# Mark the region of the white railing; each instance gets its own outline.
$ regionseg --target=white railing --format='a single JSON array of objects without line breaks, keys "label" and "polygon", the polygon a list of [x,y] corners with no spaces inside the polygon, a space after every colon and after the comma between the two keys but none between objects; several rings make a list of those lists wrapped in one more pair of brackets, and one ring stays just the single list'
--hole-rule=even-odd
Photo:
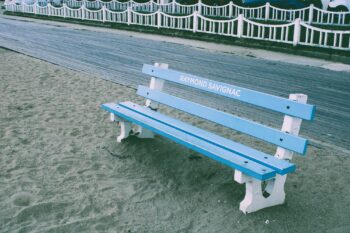
[{"label": "white railing", "polygon": [[67,0],[65,1],[64,1],[67,5],[68,6],[71,8],[79,8],[83,5],[83,1],[71,0]]},{"label": "white railing", "polygon": [[85,5],[86,8],[93,9],[98,9],[102,8],[103,4],[104,6],[103,2],[99,1],[81,1],[83,5]]},{"label": "white railing", "polygon": [[314,8],[314,9],[311,22],[315,24],[332,25],[350,25],[350,12],[332,12],[316,8]]},{"label": "white railing", "polygon": [[159,17],[159,24],[158,28],[160,28],[175,29],[180,30],[193,31],[194,21],[194,15],[195,13],[192,14],[187,16],[174,16],[166,14],[162,12],[158,11]]},{"label": "white railing", "polygon": [[244,17],[250,19],[264,20],[268,20],[270,19],[266,17],[266,4],[265,6],[255,7],[247,8],[249,7],[243,7],[233,4],[232,5],[233,17],[237,17],[238,15],[243,14]]},{"label": "white railing", "polygon": [[29,5],[23,6],[25,5],[17,5],[22,8],[22,12],[25,13],[35,13],[34,10],[34,5]]},{"label": "white railing", "polygon": [[83,9],[84,8],[75,9],[67,7],[64,4],[65,11],[66,13],[65,17],[69,18],[78,19],[83,19],[83,13],[82,15]]},{"label": "white railing", "polygon": [[128,12],[127,10],[120,12],[111,11],[111,10],[104,8],[106,13],[105,14],[104,20],[105,22],[122,23],[127,23],[128,21]]},{"label": "white railing", "polygon": [[310,7],[303,8],[299,9],[288,10],[275,7],[268,4],[266,4],[265,7],[266,11],[268,11],[268,15],[267,17],[269,20],[278,21],[290,22],[295,20],[299,18],[300,19],[304,22],[313,23],[311,22],[313,21],[310,22]]},{"label": "white railing", "polygon": [[[192,15],[196,10],[200,14],[207,17],[232,18],[238,17],[238,15],[243,14],[245,18],[249,19],[264,20],[270,20],[284,22],[292,22],[299,18],[303,22],[311,24],[334,25],[346,25],[350,26],[350,12],[335,12],[323,10],[313,6],[312,4],[307,7],[299,9],[284,9],[272,6],[268,3],[259,7],[244,7],[236,5],[232,2],[228,4],[220,6],[212,6],[202,3],[201,0],[197,3],[192,5],[184,5],[174,1],[166,4],[161,4],[157,3],[153,0],[143,3],[139,3],[132,0],[125,2],[121,2],[114,0],[107,2],[100,0],[88,1],[90,0],[65,0],[63,1],[69,8],[80,8],[83,4],[87,8],[93,10],[102,9],[103,6],[112,11],[123,11],[130,7],[135,11],[138,11],[144,13],[154,13],[160,9],[162,13],[181,15]],[[20,0],[6,0],[6,3],[14,2],[15,3]],[[45,7],[45,1],[43,0],[38,4]]]},{"label": "white railing", "polygon": [[157,11],[158,9],[158,4],[157,4],[152,1],[150,1],[145,3],[141,3],[131,2],[133,3],[128,6],[131,6],[134,11],[145,12],[150,12],[152,13]]},{"label": "white railing", "polygon": [[127,10],[120,12],[111,11],[104,6],[101,9],[95,10],[86,9],[85,5],[77,9],[71,8],[65,4],[61,7],[55,7],[50,4],[43,7],[36,4],[32,5],[23,4],[19,5],[8,2],[5,6],[7,11],[20,12],[50,16],[107,22],[120,23],[161,28],[173,29],[197,32],[243,38],[276,42],[288,44],[312,46],[350,51],[350,31],[341,31],[320,29],[303,22],[298,18],[293,22],[285,24],[277,24],[273,25],[258,23],[245,18],[242,13],[234,19],[227,19],[227,20],[207,18],[196,11],[192,14],[185,16],[177,16],[164,13],[160,9],[153,13],[141,13],[133,10],[130,6]]},{"label": "white railing", "polygon": [[157,27],[158,26],[157,21],[158,16],[158,12],[154,13],[146,14],[136,12],[132,10],[130,9],[132,8],[128,8],[128,17],[130,14],[130,20],[128,20],[128,24],[142,25],[145,26]]},{"label": "white railing", "polygon": [[174,2],[173,6],[174,8],[174,12],[172,13],[177,14],[187,15],[192,14],[196,11],[197,11],[199,7],[199,3],[192,5],[183,5],[179,3],[175,2]]},{"label": "white railing", "polygon": [[103,18],[103,11],[104,11],[103,9],[97,10],[84,9],[84,13],[85,13],[84,17],[86,17],[83,19],[87,20],[98,21],[104,21]]},{"label": "white railing", "polygon": [[[243,18],[243,24],[242,37],[245,38],[261,40],[265,40],[269,41],[280,42],[289,44],[293,44],[294,34],[295,22],[287,24],[277,25],[270,25],[258,23],[247,19]],[[296,41],[295,46],[298,42]]]},{"label": "white railing", "polygon": [[300,26],[300,38],[298,44],[310,46],[314,46],[319,47],[337,49],[350,50],[350,31],[341,31],[327,30],[314,27],[307,24],[301,21]]},{"label": "white railing", "polygon": [[35,10],[36,14],[43,15],[49,15],[49,7],[47,6],[44,7],[37,5],[38,6],[34,5]]},{"label": "white railing", "polygon": [[216,20],[210,19],[200,15],[198,15],[198,26],[196,30],[196,31],[206,33],[222,35],[227,36],[238,37],[238,21],[240,18],[225,20]]},{"label": "white railing", "polygon": [[54,16],[59,17],[63,15],[64,15],[64,10],[65,10],[63,6],[61,7],[56,7],[58,8],[54,7],[50,7],[49,9],[50,13],[50,16]]},{"label": "white railing", "polygon": [[173,2],[174,3],[163,4],[159,4],[157,5],[157,9],[161,11],[162,12],[170,14],[175,14],[175,6],[174,8],[175,3]]},{"label": "white railing", "polygon": [[109,2],[103,2],[103,5],[108,9],[114,11],[123,11],[127,10],[127,9],[129,6],[130,5],[129,2],[121,2],[115,1],[111,1]]},{"label": "white railing", "polygon": [[199,10],[198,10],[201,15],[215,17],[222,17],[231,18],[233,17],[232,12],[232,6],[231,2],[228,4],[220,6],[212,6],[204,4],[203,5],[200,1],[199,4]]}]

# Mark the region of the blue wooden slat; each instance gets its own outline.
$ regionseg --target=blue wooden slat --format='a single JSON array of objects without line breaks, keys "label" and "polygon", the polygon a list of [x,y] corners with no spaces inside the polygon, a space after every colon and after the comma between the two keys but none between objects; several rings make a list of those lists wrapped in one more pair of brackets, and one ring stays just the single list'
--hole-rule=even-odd
[{"label": "blue wooden slat", "polygon": [[287,99],[256,91],[228,84],[199,77],[194,75],[189,74],[169,69],[164,69],[145,64],[143,67],[142,72],[149,75],[162,79],[185,85],[202,90],[224,96],[244,102],[272,110],[303,119],[310,120],[314,118],[315,106],[307,104],[300,103]]},{"label": "blue wooden slat", "polygon": [[154,132],[160,135],[168,138],[174,141],[200,153],[207,156],[232,168],[239,170],[248,175],[260,180],[265,180],[275,177],[276,172],[270,168],[264,166],[253,161],[251,161],[234,153],[190,135],[152,119],[137,113],[114,103],[102,104],[101,108],[118,116]]},{"label": "blue wooden slat", "polygon": [[215,145],[239,155],[247,158],[263,165],[271,168],[275,170],[282,175],[286,174],[295,170],[295,165],[283,160],[278,159],[272,156],[244,145],[235,142],[207,131],[201,129],[165,115],[151,110],[148,108],[140,106],[131,102],[124,102],[118,104],[123,107],[124,107],[157,121],[181,131],[185,133],[201,139],[207,142]]},{"label": "blue wooden slat", "polygon": [[165,93],[157,90],[152,90],[144,86],[139,86],[138,89],[137,94],[144,97],[175,108],[217,123],[242,132],[274,144],[283,148],[294,151],[298,153],[305,154],[307,146],[307,140],[303,138],[289,134],[280,131],[236,116],[211,108],[186,100]]}]

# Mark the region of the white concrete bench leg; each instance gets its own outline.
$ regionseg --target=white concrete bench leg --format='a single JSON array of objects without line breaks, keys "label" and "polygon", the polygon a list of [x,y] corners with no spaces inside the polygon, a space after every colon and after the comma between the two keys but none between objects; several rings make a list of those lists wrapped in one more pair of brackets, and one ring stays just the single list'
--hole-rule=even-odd
[{"label": "white concrete bench leg", "polygon": [[120,143],[122,142],[122,140],[128,137],[132,134],[133,130],[132,129],[132,123],[125,121],[124,121],[117,116],[112,113],[110,115],[110,121],[115,122],[117,122],[120,127],[120,134],[117,138],[117,142]]},{"label": "white concrete bench leg", "polygon": [[120,130],[120,134],[117,138],[117,142],[122,142],[122,140],[130,136],[130,135],[132,131],[132,124],[129,122],[121,121],[120,123],[119,121],[120,128],[121,126]]},{"label": "white concrete bench leg", "polygon": [[116,121],[117,117],[112,113],[110,113],[110,121],[112,122]]},{"label": "white concrete bench leg", "polygon": [[112,112],[110,115],[110,120],[111,122],[115,122],[116,120],[120,126],[121,127],[120,134],[117,138],[117,142],[119,142],[119,143],[124,139],[131,135],[135,135],[139,138],[144,138],[142,139],[149,138],[154,138],[154,134],[153,132],[142,127],[138,125],[135,125],[133,128],[133,124],[129,122],[123,121],[115,115]]},{"label": "white concrete bench leg", "polygon": [[[263,182],[248,176],[237,170],[235,170],[234,178],[236,182],[246,185],[246,192],[244,200],[240,204],[240,210],[246,213],[250,213],[268,207],[276,205],[283,204],[285,200],[285,195],[284,186],[287,176],[288,175],[282,175],[276,174],[276,178],[266,181],[266,187],[262,189]],[[282,131],[287,132],[294,135],[298,135],[302,121],[303,120],[286,115],[285,114],[284,119],[282,126]],[[276,151],[275,157],[285,160],[291,160],[293,156],[293,152],[280,147],[278,147]],[[307,103],[307,96],[302,94],[290,94],[289,99],[298,102],[303,103]],[[264,191],[269,194],[268,198],[263,196]]]},{"label": "white concrete bench leg", "polygon": [[[283,204],[285,200],[285,195],[284,186],[286,179],[286,175],[282,176],[277,174],[275,178],[268,181],[264,190],[262,186],[263,182],[254,178],[247,176],[241,172],[235,169],[235,173],[234,177],[235,181],[241,184],[245,183],[246,189],[245,197],[240,204],[240,210],[245,213],[249,213],[257,211],[261,209],[277,205]],[[266,198],[263,194],[265,190],[269,194]]]}]

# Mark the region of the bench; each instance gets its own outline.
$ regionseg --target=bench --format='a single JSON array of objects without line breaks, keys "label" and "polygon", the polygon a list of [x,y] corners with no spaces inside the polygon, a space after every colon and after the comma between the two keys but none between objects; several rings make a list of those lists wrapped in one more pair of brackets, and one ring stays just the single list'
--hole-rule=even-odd
[{"label": "bench", "polygon": [[[246,213],[253,212],[268,207],[284,203],[285,197],[284,186],[287,174],[295,171],[296,166],[290,162],[294,152],[305,156],[307,145],[307,139],[298,136],[302,119],[307,120],[312,120],[315,112],[315,106],[307,104],[307,96],[302,94],[291,94],[288,99],[212,80],[169,69],[167,64],[155,64],[154,66],[145,64],[142,69],[143,73],[151,76],[150,87],[138,86],[137,94],[146,98],[146,104],[142,106],[128,101],[119,103],[111,103],[101,104],[102,108],[110,113],[111,120],[118,122],[121,128],[117,141],[119,142],[131,135],[135,135],[140,138],[153,138],[157,134],[165,137],[234,169],[234,180],[241,184],[245,184],[246,192],[244,199],[240,204],[240,210]],[[284,114],[283,126],[280,130],[209,107],[163,92],[164,81],[172,82],[215,94],[231,99],[237,100],[252,105]],[[157,111],[159,104],[163,104],[182,111],[254,137],[277,146],[276,155],[271,155],[199,128],[187,123],[163,114]]]}]

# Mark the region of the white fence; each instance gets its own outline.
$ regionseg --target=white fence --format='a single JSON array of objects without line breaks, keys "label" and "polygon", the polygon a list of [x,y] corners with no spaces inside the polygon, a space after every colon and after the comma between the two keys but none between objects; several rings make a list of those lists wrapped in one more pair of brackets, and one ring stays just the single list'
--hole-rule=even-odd
[{"label": "white fence", "polygon": [[300,27],[299,33],[300,33],[299,37],[298,44],[310,46],[339,49],[343,49],[347,47],[348,48],[344,50],[350,50],[350,31],[337,31],[320,29],[307,24],[301,22],[299,27]]},{"label": "white fence", "polygon": [[181,16],[171,15],[163,12],[159,9],[153,13],[141,13],[134,10],[130,7],[123,11],[113,11],[104,6],[100,9],[94,10],[87,9],[84,4],[79,8],[70,8],[65,4],[61,7],[55,7],[49,4],[43,7],[36,4],[32,5],[23,4],[19,5],[7,2],[5,5],[7,11],[29,13],[33,14],[50,16],[107,22],[130,24],[160,28],[164,28],[182,30],[220,35],[239,38],[244,38],[269,41],[283,43],[287,44],[312,46],[350,51],[350,31],[340,31],[320,29],[303,22],[298,18],[291,23],[274,25],[258,23],[245,18],[243,14],[233,19],[220,20],[206,17],[195,11],[191,15]]},{"label": "white fence", "polygon": [[[341,25],[350,26],[350,11],[346,12],[333,12],[320,9],[311,5],[308,7],[300,9],[284,9],[272,6],[268,3],[259,7],[244,7],[236,5],[232,2],[228,4],[220,6],[212,6],[202,3],[201,0],[196,4],[190,5],[183,5],[174,1],[166,4],[161,4],[157,3],[152,0],[144,3],[139,3],[132,0],[125,2],[121,2],[114,0],[107,2],[100,0],[89,1],[87,0],[62,0],[69,8],[79,8],[83,5],[89,9],[102,9],[103,6],[112,11],[123,11],[130,7],[135,11],[146,13],[153,13],[159,10],[163,13],[181,15],[192,15],[196,10],[200,14],[207,17],[232,18],[237,18],[241,13],[246,19],[265,20],[271,20],[283,22],[293,22],[299,18],[304,23],[324,25]],[[9,2],[17,2],[22,0],[6,0]],[[40,6],[44,6],[45,2],[40,2]],[[55,2],[54,6],[58,6]]]}]

